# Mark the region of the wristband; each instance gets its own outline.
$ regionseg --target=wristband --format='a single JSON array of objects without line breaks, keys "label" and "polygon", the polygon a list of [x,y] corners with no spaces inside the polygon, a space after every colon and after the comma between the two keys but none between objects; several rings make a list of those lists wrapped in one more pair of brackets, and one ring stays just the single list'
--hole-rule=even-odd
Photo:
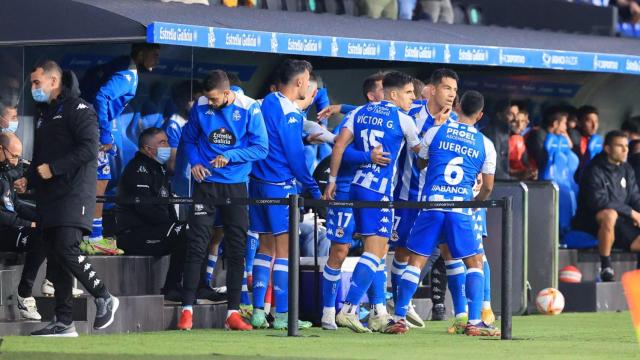
[{"label": "wristband", "polygon": [[334,176],[329,175],[328,182],[329,183],[336,183],[337,178],[338,177]]}]

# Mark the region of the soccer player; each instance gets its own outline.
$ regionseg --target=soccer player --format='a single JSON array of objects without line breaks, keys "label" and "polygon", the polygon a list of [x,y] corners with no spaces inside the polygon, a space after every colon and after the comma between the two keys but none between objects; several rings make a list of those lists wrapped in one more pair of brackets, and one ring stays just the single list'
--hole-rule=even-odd
[{"label": "soccer player", "polygon": [[[335,306],[338,286],[341,276],[341,267],[348,254],[352,242],[354,226],[353,211],[349,206],[344,208],[330,208],[327,213],[327,236],[331,242],[329,256],[323,271],[323,312],[321,324],[324,330],[337,330],[335,319]],[[380,144],[370,151],[359,151],[355,149],[354,144],[350,144],[345,150],[343,161],[337,176],[335,200],[350,200],[351,183],[360,165],[364,165],[372,163],[382,166],[389,166],[390,160]],[[386,289],[386,271],[383,265],[376,273],[376,280],[370,288],[371,295],[382,293],[383,297],[370,296],[370,303],[373,307],[370,317],[369,328],[381,328],[376,326],[387,312],[383,305],[385,300],[384,293]],[[366,78],[363,84],[363,94],[367,102],[379,102],[383,100],[384,94],[375,90],[378,88],[382,89],[383,74],[377,73]],[[333,131],[338,134],[349,118],[348,116],[343,118],[342,122]],[[375,304],[379,305],[377,310]]]},{"label": "soccer player", "polygon": [[[452,70],[444,68],[433,72],[430,80],[429,95],[430,101],[423,100],[414,102],[408,114],[415,119],[420,139],[432,127],[437,124],[441,124],[449,118],[457,90],[458,75]],[[394,303],[397,298],[397,287],[402,273],[406,267],[410,253],[406,247],[407,238],[418,214],[419,209],[395,209],[394,218],[394,228],[390,244],[394,249],[394,259],[391,266],[391,280]],[[418,168],[417,156],[411,149],[407,148],[400,155],[398,163],[398,177],[394,194],[394,199],[402,201],[420,201],[426,174],[426,170]],[[411,324],[420,327],[424,326],[422,319],[415,311],[412,304],[409,304],[407,318]]]},{"label": "soccer player", "polygon": [[[443,258],[445,259],[447,279],[452,297],[455,317],[453,323],[446,331],[451,334],[463,334],[468,321],[468,303],[464,288],[466,277],[466,268],[463,261],[459,259],[453,260],[445,243],[440,245]],[[474,211],[473,216],[473,226],[476,239],[480,242],[478,251],[482,254],[483,260],[484,286],[481,318],[483,322],[490,325],[495,322],[495,316],[491,308],[490,267],[484,251],[483,242],[487,235],[487,229],[486,220],[487,210],[483,208]],[[482,177],[478,176],[473,192],[475,198],[481,189]]]},{"label": "soccer player", "polygon": [[[159,54],[159,44],[133,44],[130,56],[118,59],[107,67],[107,73],[104,77],[105,81],[101,85],[95,96],[93,103],[98,117],[99,129],[99,138],[97,178],[97,196],[104,195],[111,176],[111,171],[108,157],[117,154],[114,145],[115,141],[112,131],[112,126],[117,128],[117,124],[112,124],[113,120],[119,117],[129,102],[135,97],[139,78],[139,73],[143,71],[150,71],[158,64]],[[102,254],[113,255],[120,255],[124,252],[117,248],[114,240],[103,239],[102,232],[102,217],[103,203],[97,203],[95,210],[91,233],[87,240],[82,243],[81,250],[90,255]]]},{"label": "soccer player", "polygon": [[[312,66],[308,61],[287,59],[280,66],[277,72],[278,76],[279,91],[266,95],[261,106],[268,135],[269,147],[267,158],[254,163],[251,175],[250,193],[253,198],[285,198],[298,192],[296,180],[311,193],[312,198],[321,198],[320,190],[301,157],[304,151],[303,138],[303,127],[304,115],[295,102],[306,98]],[[288,251],[289,209],[285,206],[250,206],[251,231],[259,234],[259,249],[254,261],[253,278],[253,290],[254,310],[251,321],[252,325],[257,328],[264,328],[268,326],[264,306],[272,259],[275,255],[273,278],[276,306],[276,314],[273,326],[276,329],[286,329],[288,325]],[[298,328],[307,328],[312,325],[307,322],[299,321]]]},{"label": "soccer player", "polygon": [[[477,175],[482,172],[483,183],[480,191],[474,200],[484,200],[488,198],[493,188],[496,159],[495,150],[492,143],[473,126],[481,118],[485,100],[477,91],[468,91],[461,99],[461,112],[458,122],[447,122],[429,129],[422,140],[419,156],[423,167],[429,162],[425,183],[425,193],[422,198],[429,201],[464,201],[473,199],[473,188]],[[500,332],[494,327],[481,321],[481,311],[484,281],[482,255],[478,252],[479,242],[473,232],[472,209],[429,209],[420,211],[407,242],[407,249],[411,251],[408,264],[403,273],[398,286],[398,300],[396,304],[394,319],[385,330],[386,333],[396,334],[408,331],[405,318],[408,305],[417,288],[421,269],[443,235],[453,259],[463,259],[468,269],[465,283],[466,293],[469,300],[469,319],[464,333],[471,335],[496,336]]]},{"label": "soccer player", "polygon": [[[361,165],[357,171],[352,182],[351,199],[363,201],[390,201],[393,196],[393,176],[398,155],[405,138],[409,148],[419,151],[420,145],[414,120],[404,112],[409,110],[414,99],[412,79],[409,75],[395,71],[386,74],[383,79],[384,101],[370,103],[360,107],[349,114],[347,122],[336,139],[332,156],[329,181],[325,193],[325,198],[333,199],[335,195],[337,177],[346,147],[353,142],[356,150],[369,151],[382,144],[383,151],[389,153],[390,166],[382,166],[372,163]],[[393,211],[385,208],[365,208],[354,210],[356,232],[364,237],[364,251],[353,273],[352,282],[343,307],[336,317],[337,324],[351,329],[356,332],[371,332],[359,322],[357,311],[360,300],[373,281],[385,255],[393,223]]]},{"label": "soccer player", "polygon": [[[268,138],[259,106],[255,100],[231,91],[228,77],[224,71],[216,70],[209,73],[202,83],[205,96],[201,97],[191,111],[190,119],[184,129],[182,139],[192,167],[192,176],[195,181],[193,198],[206,200],[218,198],[247,198],[247,184],[252,162],[266,158],[268,150]],[[247,207],[240,205],[230,205],[216,206],[204,203],[196,203],[193,207],[188,219],[187,246],[183,284],[182,314],[178,323],[178,329],[189,330],[192,326],[192,317],[197,285],[201,279],[201,270],[211,239],[216,212],[220,212],[225,235],[223,239],[228,267],[226,282],[228,294],[227,317],[225,327],[232,330],[251,330],[251,326],[245,323],[238,313],[241,293],[248,220]]]}]

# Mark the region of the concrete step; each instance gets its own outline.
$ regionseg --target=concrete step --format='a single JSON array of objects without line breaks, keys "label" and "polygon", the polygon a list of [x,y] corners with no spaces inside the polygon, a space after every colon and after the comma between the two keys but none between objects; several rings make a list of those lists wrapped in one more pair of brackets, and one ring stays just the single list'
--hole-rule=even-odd
[{"label": "concrete step", "polygon": [[[592,282],[597,280],[599,275],[600,263],[599,252],[592,250],[559,249],[559,270],[568,265],[572,265],[578,267],[582,274],[582,282]],[[621,252],[612,252],[611,259],[614,270],[618,279],[625,272],[635,270],[637,265],[636,255],[631,253]]]},{"label": "concrete step", "polygon": [[621,282],[595,282],[592,281],[572,284],[570,283],[560,283],[559,288],[565,298],[565,312],[589,312],[612,311],[622,311],[628,309],[623,289]]},{"label": "concrete step", "polygon": [[[199,305],[193,305],[193,329],[207,329],[212,328],[223,329],[225,323],[227,308],[227,303],[223,304]],[[175,305],[165,304],[163,312],[164,315],[163,330],[175,330],[180,317],[181,309],[181,305]]]}]

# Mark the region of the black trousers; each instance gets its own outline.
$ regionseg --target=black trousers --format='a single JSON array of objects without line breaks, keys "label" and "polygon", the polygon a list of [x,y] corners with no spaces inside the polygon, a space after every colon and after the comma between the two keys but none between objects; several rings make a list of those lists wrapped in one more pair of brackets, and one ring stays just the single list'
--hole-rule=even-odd
[{"label": "black trousers", "polygon": [[56,305],[55,310],[57,320],[66,324],[72,323],[72,298],[73,276],[77,279],[94,298],[106,298],[110,296],[104,283],[98,277],[87,257],[80,252],[79,245],[82,239],[82,229],[73,227],[56,227],[44,229],[43,234],[43,240],[46,249],[49,280],[54,284]]},{"label": "black trousers", "polygon": [[[40,267],[46,258],[46,253],[42,239],[41,232],[34,228],[21,227],[23,228],[5,228],[0,231],[0,238],[2,241],[0,244],[0,250],[14,252],[26,252],[26,257],[18,289],[18,295],[24,298],[32,296],[34,282]],[[48,279],[49,273],[46,274]]]},{"label": "black trousers", "polygon": [[186,225],[182,223],[170,223],[166,224],[159,224],[125,230],[116,235],[118,245],[128,255],[153,256],[160,256],[171,255],[170,260],[169,268],[167,272],[163,292],[180,289],[180,285],[183,277],[184,262],[186,247]]},{"label": "black trousers", "polygon": [[[201,271],[210,243],[217,211],[220,211],[224,232],[223,238],[227,271],[226,281],[228,300],[228,309],[233,310],[239,309],[244,267],[244,256],[248,226],[248,207],[243,205],[226,205],[217,207],[196,202],[190,211],[186,235],[187,243],[183,283],[183,305],[191,305],[195,302],[196,290],[201,278]],[[248,198],[246,183],[229,184],[215,183],[196,183],[194,190],[193,197],[196,201],[200,199],[227,198]]]}]

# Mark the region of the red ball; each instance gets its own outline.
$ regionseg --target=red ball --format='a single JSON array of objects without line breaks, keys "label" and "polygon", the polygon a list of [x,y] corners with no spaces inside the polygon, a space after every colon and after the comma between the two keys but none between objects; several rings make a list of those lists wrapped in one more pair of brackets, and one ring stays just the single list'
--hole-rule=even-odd
[{"label": "red ball", "polygon": [[580,271],[577,267],[570,265],[568,265],[561,269],[559,278],[561,282],[570,283],[580,283],[582,278],[582,275]]}]

